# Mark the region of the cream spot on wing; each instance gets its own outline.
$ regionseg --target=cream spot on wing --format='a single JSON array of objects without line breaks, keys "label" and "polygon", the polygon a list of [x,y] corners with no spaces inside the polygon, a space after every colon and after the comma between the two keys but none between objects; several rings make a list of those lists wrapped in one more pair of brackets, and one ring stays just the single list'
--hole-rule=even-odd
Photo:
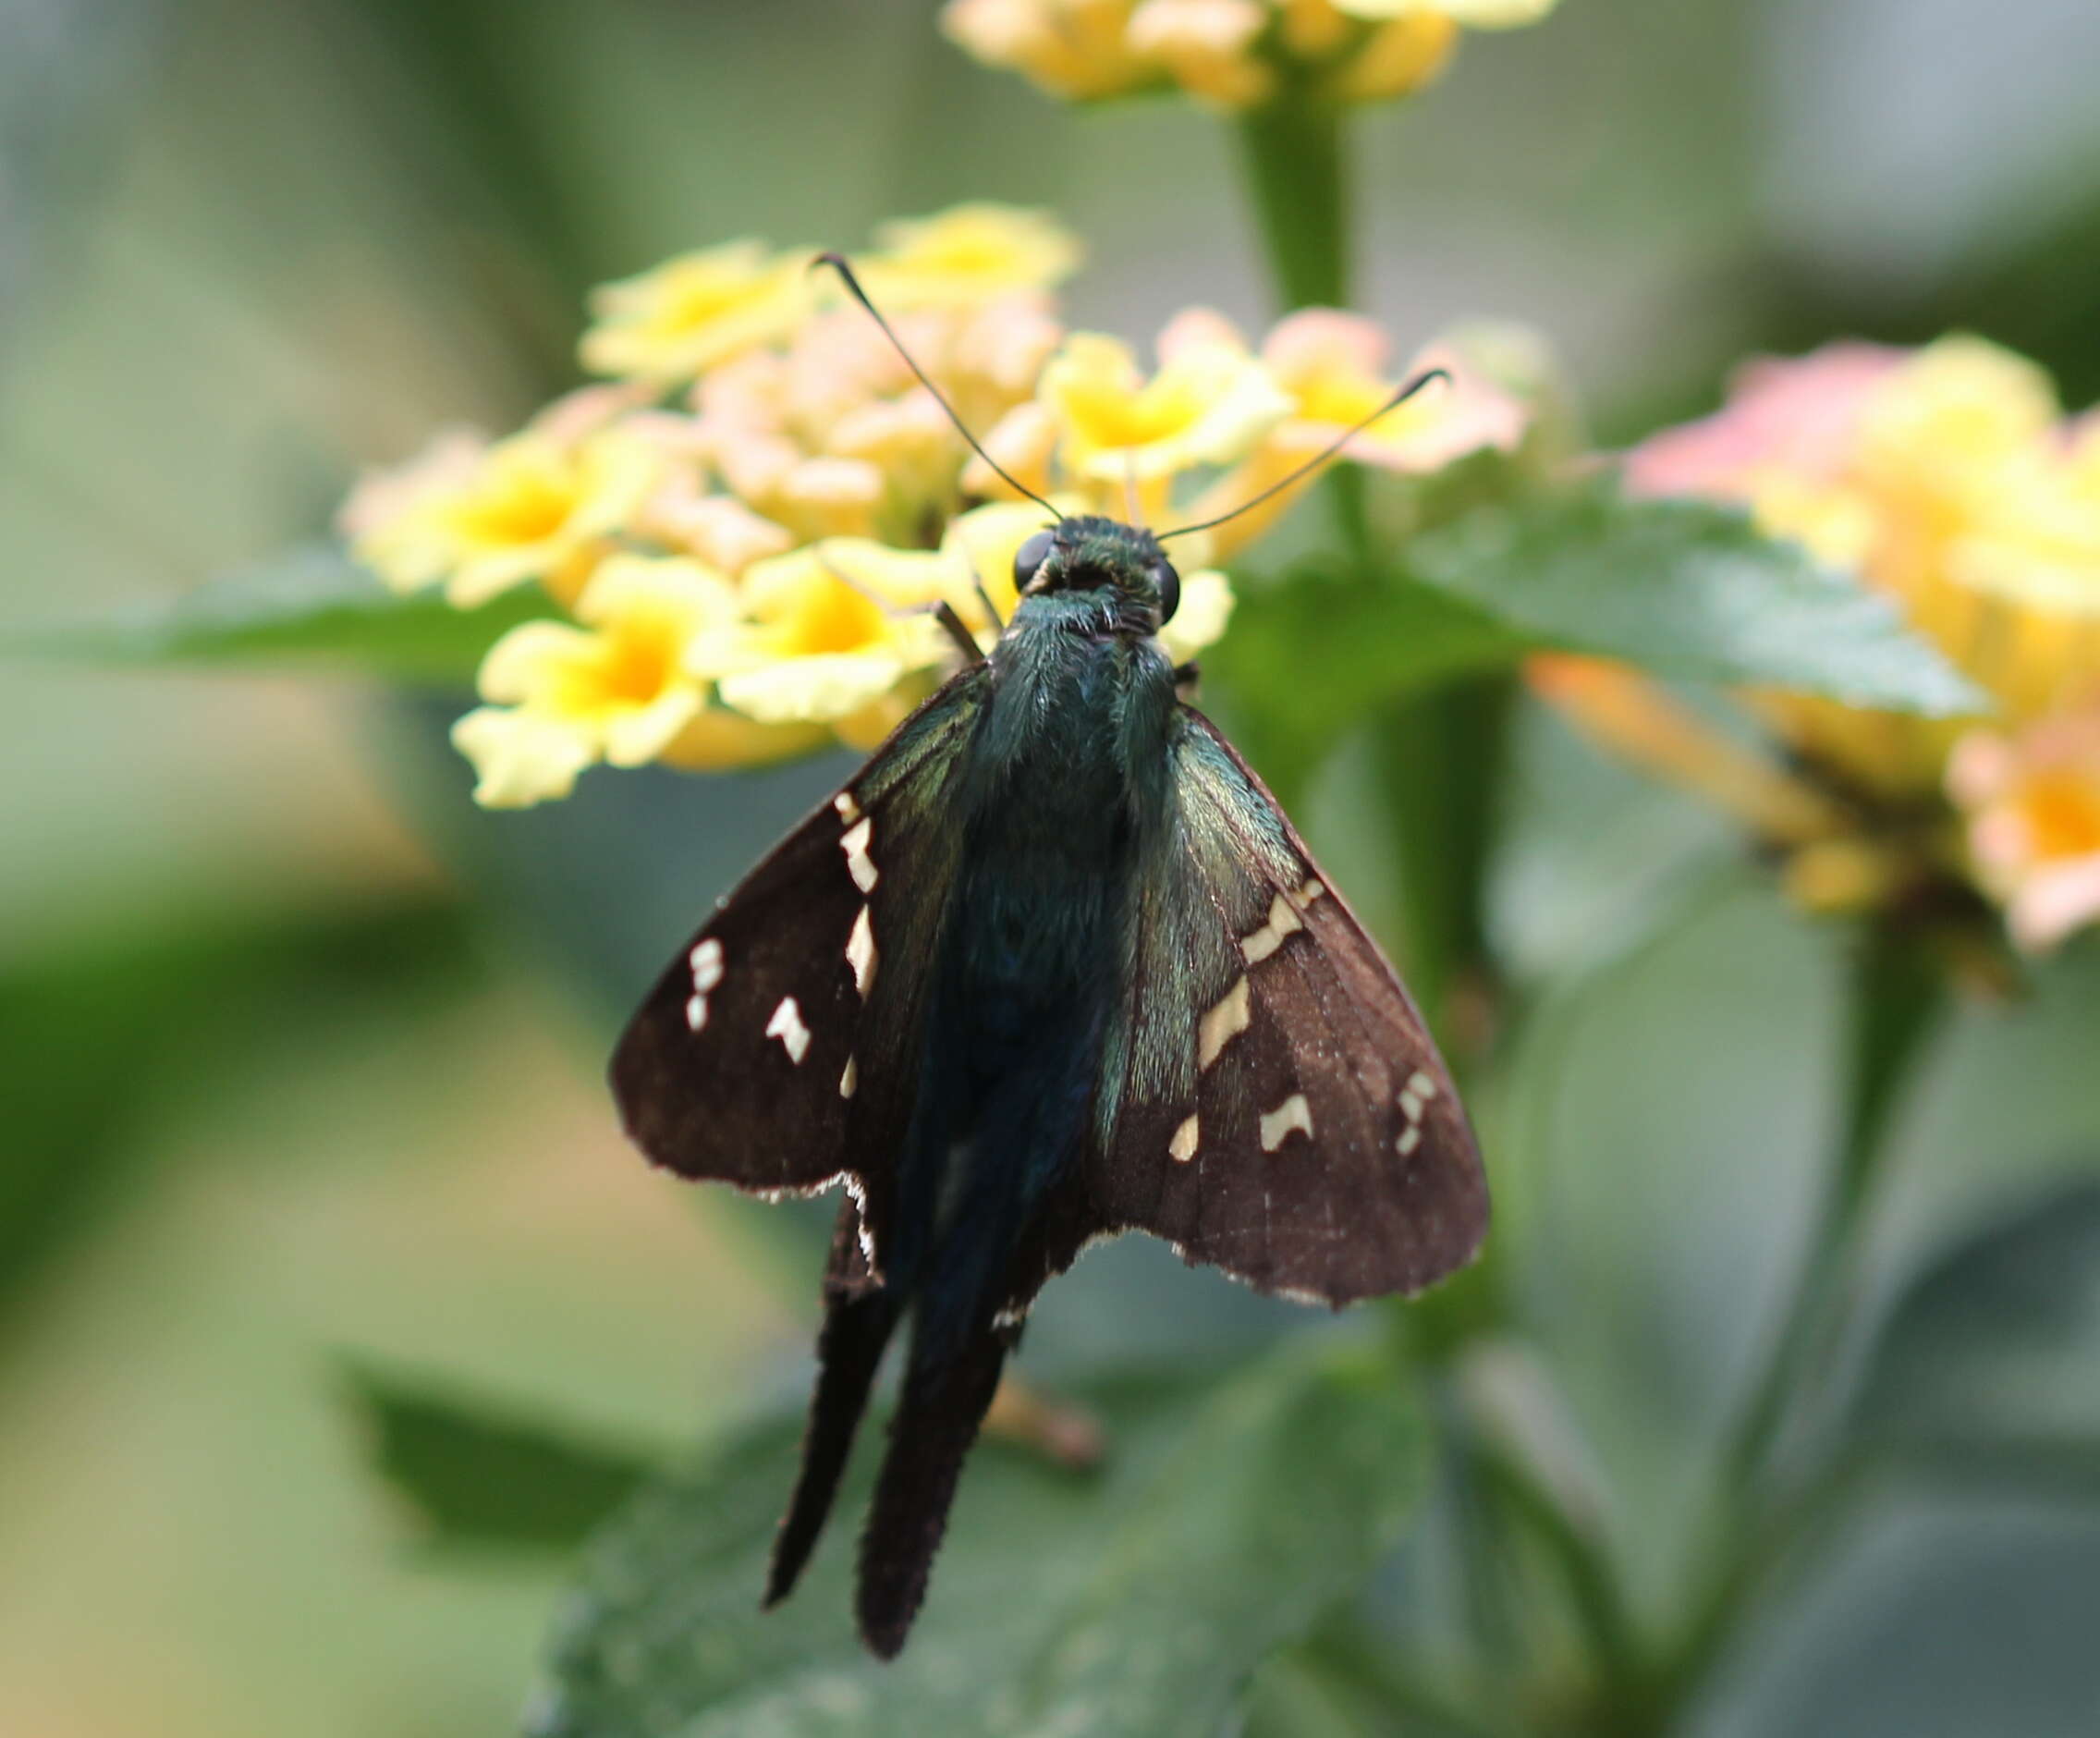
[{"label": "cream spot on wing", "polygon": [[779,1038],[793,1062],[799,1064],[806,1054],[811,1041],[811,1033],[801,1019],[796,999],[790,996],[783,999],[775,1011],[765,1029],[764,1036]]},{"label": "cream spot on wing", "polygon": [[1297,911],[1287,898],[1279,892],[1273,900],[1266,923],[1245,937],[1239,945],[1250,965],[1261,962],[1277,951],[1290,934],[1302,929],[1303,925]]},{"label": "cream spot on wing", "polygon": [[1275,1152],[1293,1131],[1311,1136],[1313,1127],[1309,1103],[1302,1093],[1290,1095],[1276,1110],[1261,1116],[1259,1129],[1262,1148],[1265,1152]]},{"label": "cream spot on wing", "polygon": [[1251,999],[1247,977],[1243,973],[1221,1000],[1202,1017],[1199,1028],[1199,1067],[1205,1070],[1215,1061],[1233,1037],[1247,1028],[1251,1020]]},{"label": "cream spot on wing", "polygon": [[857,1089],[857,1059],[849,1054],[839,1084],[839,1092],[842,1098],[852,1098]]},{"label": "cream spot on wing", "polygon": [[1168,1149],[1171,1157],[1178,1161],[1186,1163],[1193,1157],[1198,1148],[1199,1133],[1199,1117],[1192,1113],[1178,1127],[1169,1143]]},{"label": "cream spot on wing", "polygon": [[841,791],[834,798],[834,807],[844,822],[849,826],[861,818],[861,811],[850,791]]},{"label": "cream spot on wing", "polygon": [[1325,895],[1327,890],[1318,877],[1309,877],[1297,890],[1296,900],[1302,907],[1309,907]]},{"label": "cream spot on wing", "polygon": [[695,992],[705,997],[721,980],[724,970],[723,949],[719,939],[708,938],[698,942],[690,951],[690,961]]},{"label": "cream spot on wing", "polygon": [[705,1026],[708,1015],[707,996],[720,982],[724,973],[724,958],[721,943],[715,938],[706,938],[695,944],[689,957],[694,992],[686,1004],[686,1017],[689,1027],[697,1033]]},{"label": "cream spot on wing", "polygon": [[1416,1070],[1410,1077],[1405,1085],[1405,1091],[1424,1101],[1436,1096],[1437,1088],[1435,1081],[1423,1071]]},{"label": "cream spot on wing", "polygon": [[1419,1145],[1422,1136],[1422,1128],[1419,1122],[1410,1121],[1396,1142],[1397,1152],[1403,1157],[1410,1156]]},{"label": "cream spot on wing", "polygon": [[857,990],[864,999],[873,980],[877,959],[877,952],[872,931],[871,909],[863,903],[857,916],[846,950],[846,956],[854,973]]},{"label": "cream spot on wing", "polygon": [[1420,1120],[1423,1108],[1422,1103],[1410,1091],[1403,1090],[1398,1098],[1399,1107],[1406,1120],[1410,1123]]},{"label": "cream spot on wing", "polygon": [[864,816],[844,834],[840,842],[846,856],[849,875],[863,895],[872,892],[879,880],[879,873],[869,852],[873,830],[872,817]]}]

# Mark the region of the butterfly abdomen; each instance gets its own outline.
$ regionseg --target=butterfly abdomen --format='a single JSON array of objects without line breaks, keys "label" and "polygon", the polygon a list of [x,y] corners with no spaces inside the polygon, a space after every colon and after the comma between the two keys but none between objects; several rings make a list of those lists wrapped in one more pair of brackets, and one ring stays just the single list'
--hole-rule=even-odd
[{"label": "butterfly abdomen", "polygon": [[1081,1182],[1105,1034],[1117,1003],[1138,821],[1147,785],[1129,751],[1132,687],[1152,687],[1160,755],[1172,703],[1171,675],[1159,655],[1133,658],[1129,643],[1073,632],[1024,613],[996,667],[995,697],[973,745],[963,789],[979,796],[958,818],[966,840],[928,1021],[918,1101],[902,1165],[897,1274],[914,1287],[913,1341],[904,1389],[861,1549],[860,1612],[863,1633],[880,1653],[898,1646],[921,1601],[958,1474],[1019,1325],[1007,1301],[1035,1289],[1020,1257]]}]

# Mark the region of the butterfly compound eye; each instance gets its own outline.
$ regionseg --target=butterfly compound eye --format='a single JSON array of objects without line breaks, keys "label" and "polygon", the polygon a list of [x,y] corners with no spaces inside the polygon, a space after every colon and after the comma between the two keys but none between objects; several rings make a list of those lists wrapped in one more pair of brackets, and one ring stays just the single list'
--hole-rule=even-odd
[{"label": "butterfly compound eye", "polygon": [[1020,545],[1015,556],[1013,579],[1017,591],[1025,589],[1035,578],[1044,563],[1055,546],[1056,540],[1054,532],[1046,529],[1033,534]]},{"label": "butterfly compound eye", "polygon": [[1160,602],[1160,620],[1163,625],[1172,618],[1178,607],[1180,594],[1180,581],[1177,569],[1169,563],[1163,560],[1154,564],[1150,571],[1150,576],[1157,589]]}]

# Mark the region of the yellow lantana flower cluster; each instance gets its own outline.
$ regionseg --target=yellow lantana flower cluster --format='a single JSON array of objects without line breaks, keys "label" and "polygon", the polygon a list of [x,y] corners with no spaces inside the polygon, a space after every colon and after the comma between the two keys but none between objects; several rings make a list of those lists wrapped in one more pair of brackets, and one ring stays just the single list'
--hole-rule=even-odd
[{"label": "yellow lantana flower cluster", "polygon": [[[571,393],[505,439],[446,433],[417,459],[363,481],[341,515],[354,554],[397,591],[434,588],[461,609],[534,583],[560,614],[512,629],[491,648],[477,679],[482,701],[453,731],[487,806],[519,806],[567,795],[586,767],[657,762],[697,770],[765,762],[838,742],[872,748],[929,692],[958,654],[932,612],[946,604],[986,646],[1014,606],[1014,553],[1048,518],[977,458],[873,321],[810,267],[812,252],[742,241],[688,254],[598,292],[581,358],[615,379]],[[1256,349],[1218,315],[1192,310],[1170,324],[1150,373],[1118,338],[1063,329],[1051,292],[1080,261],[1077,241],[1041,213],[971,204],[883,229],[857,269],[912,355],[1003,466],[1065,512],[1105,512],[1160,528],[1215,517],[1276,481],[1392,394],[1383,334],[1357,316],[1318,310],[1289,316]],[[1480,445],[1515,445],[1524,421],[1518,402],[1454,366],[1454,375],[1368,432],[1351,456],[1400,470],[1427,470]],[[1282,498],[1177,547],[1184,573],[1180,608],[1161,637],[1187,659],[1224,632],[1232,594],[1215,563],[1260,531],[1284,505]]]},{"label": "yellow lantana flower cluster", "polygon": [[[1762,361],[1747,368],[1715,417],[1657,435],[1629,456],[1628,484],[1646,494],[1698,494],[1746,504],[1764,531],[1797,540],[1832,567],[1886,594],[1996,705],[1990,720],[1925,720],[1794,694],[1759,693],[1752,703],[1797,760],[1856,804],[1911,818],[1911,838],[2003,907],[2014,941],[2036,950],[2100,918],[2100,413],[2067,421],[2047,374],[2027,360],[1977,338],[1956,335],[1915,352],[1844,343],[1796,361]],[[1846,905],[1901,890],[1904,869],[1854,840],[1804,840],[1795,883],[1812,903]],[[1584,685],[1562,669],[1548,678],[1561,696],[1581,699]]]},{"label": "yellow lantana flower cluster", "polygon": [[1435,80],[1451,60],[1463,30],[1503,30],[1534,23],[1554,10],[1556,0],[948,0],[941,18],[946,35],[984,64],[1012,69],[1056,95],[1081,102],[1176,88],[1214,107],[1236,111],[1260,107],[1288,86],[1327,103],[1367,103],[1404,96]]}]

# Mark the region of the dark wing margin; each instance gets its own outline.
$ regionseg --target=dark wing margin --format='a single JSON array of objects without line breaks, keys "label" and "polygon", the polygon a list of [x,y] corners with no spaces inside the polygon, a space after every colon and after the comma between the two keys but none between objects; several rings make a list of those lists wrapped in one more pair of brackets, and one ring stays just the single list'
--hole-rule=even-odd
[{"label": "dark wing margin", "polygon": [[621,1037],[611,1064],[611,1086],[629,1134],[653,1162],[690,1178],[717,1180],[763,1194],[812,1193],[844,1181],[858,1195],[869,1257],[880,1243],[891,1176],[915,1089],[921,1014],[960,850],[946,803],[987,688],[983,666],[955,676],[900,726],[849,783],[806,819],[728,895],[661,976]]},{"label": "dark wing margin", "polygon": [[1089,1193],[1105,1221],[1171,1241],[1190,1262],[1215,1265],[1260,1290],[1339,1305],[1370,1296],[1417,1291],[1469,1262],[1485,1232],[1489,1206],[1477,1146],[1446,1065],[1393,970],[1332,887],[1268,792],[1207,719],[1185,706],[1176,719],[1167,813],[1143,839],[1126,934],[1126,1006],[1108,1039],[1088,1168]]}]

